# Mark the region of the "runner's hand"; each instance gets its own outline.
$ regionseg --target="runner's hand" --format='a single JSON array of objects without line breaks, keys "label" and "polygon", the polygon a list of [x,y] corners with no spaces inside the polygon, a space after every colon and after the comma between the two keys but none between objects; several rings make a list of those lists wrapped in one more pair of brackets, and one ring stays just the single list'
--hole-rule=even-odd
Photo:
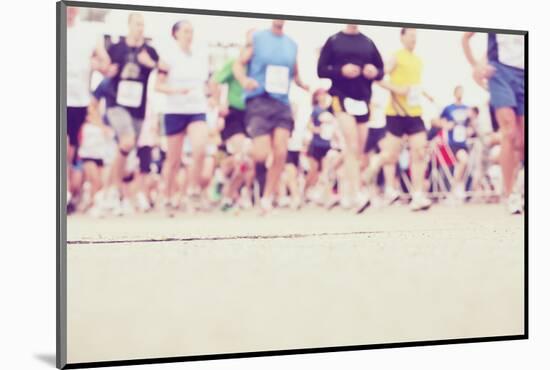
[{"label": "runner's hand", "polygon": [[345,65],[344,65],[341,70],[343,76],[347,78],[351,79],[355,78],[359,76],[361,72],[361,68],[358,66],[354,64],[349,63]]},{"label": "runner's hand", "polygon": [[225,118],[229,114],[229,110],[227,106],[221,106],[219,110],[219,116]]},{"label": "runner's hand", "polygon": [[185,95],[189,93],[190,89],[184,88],[179,88],[181,89],[176,89],[175,92],[176,95],[181,94],[181,95]]},{"label": "runner's hand", "polygon": [[489,64],[484,61],[476,63],[473,69],[473,77],[475,82],[484,89],[488,89],[488,80],[495,72],[495,68]]},{"label": "runner's hand", "polygon": [[111,78],[115,76],[118,72],[118,64],[111,64],[106,68],[105,75],[106,77]]},{"label": "runner's hand", "polygon": [[371,80],[375,78],[378,74],[378,68],[372,64],[366,64],[363,68],[363,76],[366,78]]},{"label": "runner's hand", "polygon": [[137,59],[139,63],[150,68],[154,68],[156,64],[156,63],[149,54],[145,48],[144,47],[138,55],[137,54]]},{"label": "runner's hand", "polygon": [[255,80],[251,78],[246,78],[246,79],[244,82],[243,87],[245,90],[249,90],[249,91],[257,89],[259,86],[258,82]]}]

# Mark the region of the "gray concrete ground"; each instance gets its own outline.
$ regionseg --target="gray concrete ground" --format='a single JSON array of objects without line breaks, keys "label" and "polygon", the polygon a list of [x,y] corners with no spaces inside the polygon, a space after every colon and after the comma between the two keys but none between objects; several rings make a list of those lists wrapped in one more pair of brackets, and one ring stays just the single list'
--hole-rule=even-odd
[{"label": "gray concrete ground", "polygon": [[85,216],[70,216],[68,222],[68,362],[80,362],[335,346],[523,334],[524,240],[523,216],[508,216],[501,205],[466,205],[457,207],[436,206],[428,213],[411,213],[404,207],[372,209],[360,216],[340,210],[325,211],[309,207],[299,212],[279,211],[265,218],[253,211],[231,214],[222,213],[183,215],[171,219],[155,214],[96,220]]}]

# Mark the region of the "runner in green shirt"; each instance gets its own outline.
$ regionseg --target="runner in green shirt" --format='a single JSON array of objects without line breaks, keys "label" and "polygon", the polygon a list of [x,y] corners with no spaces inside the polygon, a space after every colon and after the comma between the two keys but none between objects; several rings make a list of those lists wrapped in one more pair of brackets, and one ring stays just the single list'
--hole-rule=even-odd
[{"label": "runner in green shirt", "polygon": [[[218,101],[220,114],[224,119],[224,126],[221,132],[221,137],[225,145],[225,149],[229,156],[225,159],[227,165],[222,167],[229,169],[226,175],[231,178],[225,185],[223,191],[222,209],[226,210],[232,207],[240,196],[242,207],[248,208],[251,204],[251,189],[254,176],[252,163],[248,153],[251,143],[247,135],[244,121],[245,113],[245,105],[243,89],[239,82],[235,79],[233,72],[234,59],[229,59],[213,76],[212,81],[213,89]],[[254,30],[249,30],[246,37],[247,43],[251,41]],[[226,84],[226,88],[221,87]]]}]

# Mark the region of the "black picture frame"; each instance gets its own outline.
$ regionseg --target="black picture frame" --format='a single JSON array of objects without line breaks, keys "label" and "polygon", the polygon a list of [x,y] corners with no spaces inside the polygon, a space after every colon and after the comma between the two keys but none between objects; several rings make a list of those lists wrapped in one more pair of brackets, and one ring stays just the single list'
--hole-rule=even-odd
[{"label": "black picture frame", "polygon": [[57,203],[56,218],[56,366],[60,369],[93,368],[98,367],[167,363],[253,357],[274,356],[349,351],[472,343],[520,340],[529,339],[529,255],[528,232],[524,232],[524,334],[515,335],[422,341],[312,348],[233,353],[226,353],[192,356],[185,356],[77,363],[67,363],[67,344],[66,331],[67,327],[66,310],[67,298],[66,294],[67,274],[67,217],[65,208],[67,183],[66,174],[66,93],[65,89],[66,61],[66,6],[74,7],[137,11],[252,18],[331,23],[352,23],[361,25],[395,27],[408,27],[422,29],[455,31],[488,32],[523,35],[525,39],[525,155],[524,163],[525,175],[525,201],[524,230],[528,231],[529,180],[528,171],[529,138],[528,131],[528,97],[529,93],[528,82],[528,62],[529,32],[525,30],[488,28],[402,22],[390,22],[370,20],[317,17],[283,14],[271,14],[233,11],[121,4],[69,1],[59,1],[56,5],[56,20],[57,57],[56,70],[57,81],[56,92],[56,134],[56,197]]}]

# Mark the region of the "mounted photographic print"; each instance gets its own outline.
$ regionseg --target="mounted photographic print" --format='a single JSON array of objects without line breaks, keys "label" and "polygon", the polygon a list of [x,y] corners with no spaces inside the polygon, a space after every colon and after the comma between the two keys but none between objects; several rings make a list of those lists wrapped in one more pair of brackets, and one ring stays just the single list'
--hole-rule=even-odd
[{"label": "mounted photographic print", "polygon": [[120,365],[520,339],[527,339],[527,271],[526,31],[386,22],[375,20],[321,18],[298,15],[263,14],[62,1],[57,4],[57,176],[57,367],[70,368]]}]

